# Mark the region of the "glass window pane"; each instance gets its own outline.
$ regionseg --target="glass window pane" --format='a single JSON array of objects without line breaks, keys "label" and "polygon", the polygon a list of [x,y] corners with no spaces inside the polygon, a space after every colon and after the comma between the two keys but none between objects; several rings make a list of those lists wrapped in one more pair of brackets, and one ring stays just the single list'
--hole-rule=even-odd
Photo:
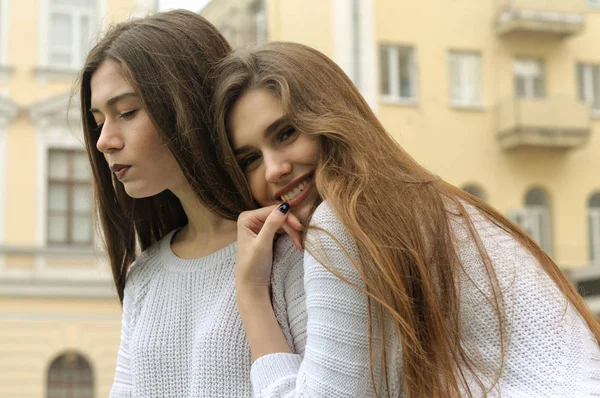
[{"label": "glass window pane", "polygon": [[71,230],[73,235],[72,238],[73,242],[78,243],[87,243],[91,242],[92,230],[92,224],[91,219],[88,215],[80,216],[78,215],[73,217]]},{"label": "glass window pane", "polygon": [[49,172],[49,177],[52,179],[64,180],[68,178],[68,156],[67,152],[61,151],[50,151],[48,155]]},{"label": "glass window pane", "polygon": [[451,95],[451,99],[458,102],[462,101],[462,92],[461,85],[460,60],[458,54],[450,54],[449,62],[450,64],[450,75]]},{"label": "glass window pane", "polygon": [[593,68],[593,74],[592,72],[593,78],[592,77],[593,82],[593,95],[592,108],[595,109],[600,109],[600,65],[595,65]]},{"label": "glass window pane", "polygon": [[48,187],[48,210],[55,212],[57,211],[62,212],[66,212],[68,207],[68,189],[66,185],[60,184],[50,184]]},{"label": "glass window pane", "polygon": [[585,66],[581,64],[578,64],[577,67],[578,90],[579,99],[583,101],[585,101],[586,100],[585,95],[585,83],[584,70]]},{"label": "glass window pane", "polygon": [[411,56],[411,50],[406,48],[400,48],[398,52],[399,73],[400,91],[400,96],[403,98],[412,98],[413,96],[411,80],[411,71],[412,67]]},{"label": "glass window pane", "polygon": [[389,68],[389,63],[388,48],[385,46],[380,46],[380,71],[381,87],[380,87],[382,95],[391,95],[389,76],[390,71]]},{"label": "glass window pane", "polygon": [[73,210],[76,212],[89,212],[91,208],[91,200],[90,185],[78,185],[73,187]]},{"label": "glass window pane", "polygon": [[80,59],[82,63],[86,56],[91,44],[90,17],[83,15],[80,18],[80,35],[81,33],[80,40],[81,40],[80,45]]},{"label": "glass window pane", "polygon": [[73,19],[71,15],[60,13],[52,13],[50,19],[50,44],[53,48],[54,46],[63,47],[70,47],[72,43],[72,31]]},{"label": "glass window pane", "polygon": [[90,167],[88,159],[86,153],[83,151],[79,151],[73,154],[73,176],[75,180],[80,181],[89,181],[91,173],[90,172]]},{"label": "glass window pane", "polygon": [[55,215],[50,215],[48,218],[48,235],[49,241],[54,242],[66,242],[67,238],[67,227],[66,216],[62,215],[59,216]]}]

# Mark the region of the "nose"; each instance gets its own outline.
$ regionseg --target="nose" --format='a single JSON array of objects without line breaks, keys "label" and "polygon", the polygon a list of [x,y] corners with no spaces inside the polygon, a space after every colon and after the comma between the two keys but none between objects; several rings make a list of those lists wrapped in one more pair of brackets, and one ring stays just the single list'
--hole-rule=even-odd
[{"label": "nose", "polygon": [[123,142],[121,135],[116,127],[113,123],[110,123],[107,119],[103,125],[96,146],[99,151],[106,154],[111,153],[122,148]]},{"label": "nose", "polygon": [[268,182],[274,183],[278,182],[292,171],[292,165],[285,157],[280,154],[274,153],[267,154],[263,153],[264,160],[265,166],[265,177]]}]

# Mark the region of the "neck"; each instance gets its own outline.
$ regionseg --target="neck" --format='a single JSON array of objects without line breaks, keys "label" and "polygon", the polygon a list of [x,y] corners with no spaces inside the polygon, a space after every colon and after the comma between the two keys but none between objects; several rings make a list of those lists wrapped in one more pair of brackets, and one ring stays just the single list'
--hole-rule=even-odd
[{"label": "neck", "polygon": [[188,219],[188,223],[179,235],[184,235],[186,241],[193,241],[200,240],[206,243],[212,241],[221,239],[225,236],[233,236],[235,241],[235,236],[237,229],[236,221],[227,220],[215,214],[208,209],[198,199],[192,188],[188,185],[187,189],[172,190],[178,198]]}]

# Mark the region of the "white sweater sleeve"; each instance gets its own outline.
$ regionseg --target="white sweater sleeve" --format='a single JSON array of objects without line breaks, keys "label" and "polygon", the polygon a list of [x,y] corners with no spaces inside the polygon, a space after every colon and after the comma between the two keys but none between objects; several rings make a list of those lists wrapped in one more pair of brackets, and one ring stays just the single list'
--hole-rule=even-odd
[{"label": "white sweater sleeve", "polygon": [[[304,258],[304,281],[306,293],[307,329],[307,343],[304,355],[278,353],[264,356],[255,361],[252,367],[252,378],[255,397],[374,397],[369,366],[368,312],[366,295],[357,288],[335,276],[306,250]],[[334,239],[339,240],[352,257],[356,258],[355,244],[329,207],[323,202],[314,214],[311,224],[329,231],[335,239],[321,231],[309,230],[306,242],[323,249],[312,253],[320,259],[324,257],[326,264],[352,282],[362,286],[361,278]]]},{"label": "white sweater sleeve", "polygon": [[130,351],[129,347],[130,335],[130,327],[132,319],[133,309],[135,301],[133,291],[133,282],[128,280],[125,288],[123,305],[122,326],[120,346],[118,352],[117,363],[114,380],[110,394],[110,398],[131,398],[133,393],[132,374],[130,360]]}]

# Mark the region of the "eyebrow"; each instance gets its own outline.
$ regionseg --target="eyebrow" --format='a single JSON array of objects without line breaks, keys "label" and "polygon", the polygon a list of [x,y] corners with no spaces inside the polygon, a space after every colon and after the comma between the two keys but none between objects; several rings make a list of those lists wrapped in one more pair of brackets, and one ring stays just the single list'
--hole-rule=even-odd
[{"label": "eyebrow", "polygon": [[[278,130],[279,126],[285,123],[288,119],[287,115],[283,115],[274,121],[265,129],[264,134],[264,138],[267,139],[276,131]],[[250,150],[252,146],[246,145],[241,147],[234,149],[234,155],[238,156],[239,155]]]},{"label": "eyebrow", "polygon": [[[131,97],[139,97],[138,93],[132,92],[128,92],[115,96],[108,100],[106,104],[109,108],[113,106],[118,102],[124,99]],[[96,108],[91,108],[88,110],[92,113],[102,113]]]}]

